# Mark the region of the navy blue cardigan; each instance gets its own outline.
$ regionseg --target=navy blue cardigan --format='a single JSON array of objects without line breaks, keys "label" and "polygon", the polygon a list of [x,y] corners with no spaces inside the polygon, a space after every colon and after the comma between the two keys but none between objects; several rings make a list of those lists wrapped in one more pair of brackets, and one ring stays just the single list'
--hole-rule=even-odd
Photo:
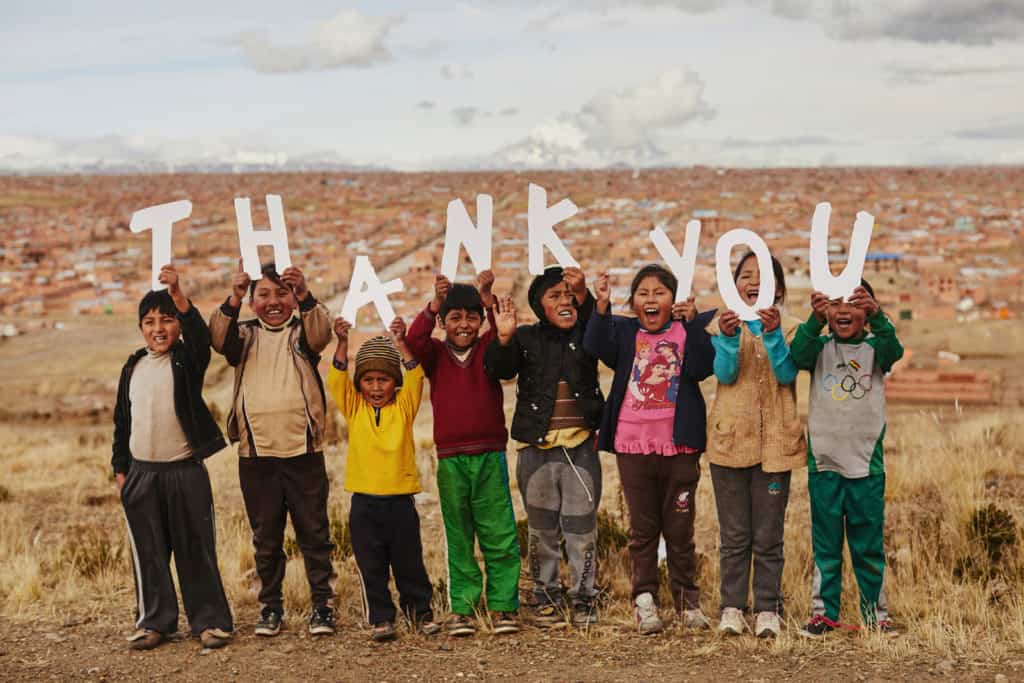
[{"label": "navy blue cardigan", "polygon": [[[583,342],[585,350],[597,356],[603,363],[614,371],[614,379],[602,414],[598,440],[598,450],[614,451],[614,437],[620,411],[635,358],[636,336],[640,326],[638,319],[608,314],[601,315],[595,310],[588,322]],[[716,309],[698,314],[692,322],[683,322],[686,335],[673,432],[674,444],[704,452],[706,445],[706,406],[698,383],[713,374],[714,351],[709,333],[705,329],[715,315]]]}]

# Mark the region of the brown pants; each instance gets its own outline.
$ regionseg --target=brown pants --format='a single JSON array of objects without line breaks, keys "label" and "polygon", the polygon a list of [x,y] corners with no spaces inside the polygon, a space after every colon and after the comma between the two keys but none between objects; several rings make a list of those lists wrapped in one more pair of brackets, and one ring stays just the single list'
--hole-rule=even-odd
[{"label": "brown pants", "polygon": [[256,569],[261,585],[258,598],[263,607],[282,609],[282,587],[287,559],[283,547],[287,516],[291,517],[297,543],[303,557],[314,608],[332,603],[334,574],[331,557],[334,546],[330,538],[327,508],[329,486],[323,453],[317,452],[289,458],[265,457],[239,457],[239,476],[245,506],[253,533]]},{"label": "brown pants", "polygon": [[629,549],[632,565],[632,597],[651,592],[656,601],[658,594],[658,555],[659,537],[664,536],[667,548],[667,561],[671,590],[676,610],[700,608],[700,594],[695,582],[696,562],[694,535],[695,496],[700,476],[699,456],[680,454],[674,456],[617,454],[617,463],[630,517],[630,538]]}]

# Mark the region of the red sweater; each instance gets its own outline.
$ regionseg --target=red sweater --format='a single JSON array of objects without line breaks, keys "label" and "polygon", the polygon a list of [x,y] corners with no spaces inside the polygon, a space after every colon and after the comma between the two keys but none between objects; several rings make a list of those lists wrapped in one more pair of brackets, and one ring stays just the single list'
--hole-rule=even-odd
[{"label": "red sweater", "polygon": [[483,362],[485,348],[495,334],[493,315],[488,309],[488,329],[480,335],[463,363],[456,357],[446,342],[431,337],[437,316],[427,306],[415,319],[407,331],[406,342],[409,349],[422,366],[430,382],[430,395],[434,419],[434,438],[438,458],[460,455],[472,455],[495,451],[505,451],[508,438],[505,422],[502,386],[499,381],[491,380],[485,372]]}]

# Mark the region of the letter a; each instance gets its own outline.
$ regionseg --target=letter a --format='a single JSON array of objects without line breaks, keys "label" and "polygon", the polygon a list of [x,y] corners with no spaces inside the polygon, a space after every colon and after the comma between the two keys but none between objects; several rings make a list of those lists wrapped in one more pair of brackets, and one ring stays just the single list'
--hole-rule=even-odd
[{"label": "letter a", "polygon": [[395,312],[388,299],[388,295],[404,291],[404,285],[401,279],[394,279],[385,283],[381,283],[368,257],[364,255],[357,256],[341,313],[341,317],[351,323],[355,330],[358,310],[368,303],[373,303],[386,330],[395,317]]}]

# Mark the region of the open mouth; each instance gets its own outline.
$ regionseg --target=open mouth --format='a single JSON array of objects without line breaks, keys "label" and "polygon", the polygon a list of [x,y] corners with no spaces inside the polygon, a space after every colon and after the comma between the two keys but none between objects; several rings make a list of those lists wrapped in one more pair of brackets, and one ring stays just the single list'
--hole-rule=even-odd
[{"label": "open mouth", "polygon": [[660,308],[655,306],[648,306],[643,308],[643,318],[645,323],[652,324],[656,324],[659,320],[661,313]]},{"label": "open mouth", "polygon": [[834,325],[838,330],[843,331],[849,330],[853,323],[853,319],[851,315],[847,314],[837,314],[834,319]]},{"label": "open mouth", "polygon": [[746,289],[746,297],[748,302],[752,302],[756,301],[759,295],[759,287],[750,287]]},{"label": "open mouth", "polygon": [[162,344],[167,342],[168,338],[166,334],[157,334],[152,337],[153,342],[157,344]]},{"label": "open mouth", "polygon": [[564,320],[571,320],[574,315],[574,311],[570,309],[566,309],[558,312],[558,317]]}]

